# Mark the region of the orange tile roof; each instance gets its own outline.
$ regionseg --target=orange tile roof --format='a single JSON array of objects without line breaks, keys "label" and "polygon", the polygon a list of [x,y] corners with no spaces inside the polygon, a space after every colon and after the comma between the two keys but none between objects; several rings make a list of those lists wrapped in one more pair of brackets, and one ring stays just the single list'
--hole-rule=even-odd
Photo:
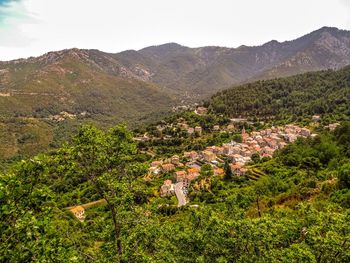
[{"label": "orange tile roof", "polygon": [[224,174],[224,170],[221,168],[216,168],[218,169],[214,169],[214,174],[218,175],[223,174]]},{"label": "orange tile roof", "polygon": [[176,176],[186,176],[187,172],[186,174],[186,171],[177,171],[176,173],[175,171]]},{"label": "orange tile roof", "polygon": [[198,168],[191,168],[187,169],[187,172],[190,173],[196,173],[200,172],[200,169]]}]

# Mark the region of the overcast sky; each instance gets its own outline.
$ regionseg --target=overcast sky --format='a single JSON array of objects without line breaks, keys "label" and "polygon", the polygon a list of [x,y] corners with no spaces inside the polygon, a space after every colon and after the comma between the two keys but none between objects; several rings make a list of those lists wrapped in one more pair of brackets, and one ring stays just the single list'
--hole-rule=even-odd
[{"label": "overcast sky", "polygon": [[50,0],[0,0],[0,60],[5,60],[40,55],[46,52],[74,47],[81,48],[93,48],[109,52],[117,52],[129,49],[140,49],[147,46],[173,42],[192,47],[211,45],[234,47],[242,45],[259,45],[274,39],[281,41],[293,39],[324,26],[331,26],[343,29],[350,29],[350,0],[175,0]]}]

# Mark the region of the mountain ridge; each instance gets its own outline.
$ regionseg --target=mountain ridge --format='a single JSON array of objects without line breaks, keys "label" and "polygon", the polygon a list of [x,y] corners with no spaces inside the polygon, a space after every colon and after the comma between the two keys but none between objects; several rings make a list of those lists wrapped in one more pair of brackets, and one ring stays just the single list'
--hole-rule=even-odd
[{"label": "mountain ridge", "polygon": [[[190,48],[174,43],[148,47],[140,50],[129,50],[114,54],[92,49],[80,49],[76,48],[47,53],[38,57],[0,62],[0,118],[18,118],[15,127],[9,131],[7,121],[0,128],[0,133],[10,133],[23,125],[43,127],[42,123],[64,112],[74,115],[86,114],[82,121],[92,121],[104,127],[123,121],[135,124],[169,111],[173,106],[188,104],[200,101],[221,90],[244,83],[257,80],[289,76],[310,71],[340,68],[350,63],[350,31],[334,28],[324,27],[297,39],[281,42],[273,40],[259,46],[233,48],[213,46]],[[34,123],[24,124],[22,118],[35,118],[42,124]],[[18,138],[22,132],[16,131],[13,138]],[[47,130],[52,130],[46,124]]]}]

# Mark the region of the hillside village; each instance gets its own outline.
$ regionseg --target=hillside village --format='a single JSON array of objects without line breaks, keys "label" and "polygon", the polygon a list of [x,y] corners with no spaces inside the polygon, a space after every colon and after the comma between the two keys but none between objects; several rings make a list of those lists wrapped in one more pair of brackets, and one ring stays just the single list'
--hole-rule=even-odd
[{"label": "hillside village", "polygon": [[[241,131],[242,142],[232,141],[228,143],[224,143],[220,146],[209,146],[200,151],[187,151],[180,155],[174,155],[170,158],[155,160],[151,163],[148,172],[148,177],[156,176],[158,177],[165,174],[173,174],[172,179],[166,179],[160,189],[160,195],[163,197],[175,195],[179,198],[184,199],[191,183],[200,176],[203,165],[210,165],[213,170],[213,176],[223,176],[225,172],[223,168],[225,162],[228,162],[233,175],[238,177],[246,175],[249,171],[248,164],[252,161],[252,157],[267,158],[271,158],[275,151],[283,148],[290,143],[292,143],[300,137],[312,137],[316,136],[310,129],[292,124],[283,126],[273,127],[248,133],[244,127]],[[184,121],[180,119],[176,126],[190,135],[202,136],[203,129],[199,126],[191,127]],[[247,120],[238,118],[240,119],[231,119],[231,123],[224,127],[218,125],[214,125],[213,132],[230,132],[236,129],[234,124],[240,122],[247,122]],[[198,107],[195,111],[196,114],[201,115],[207,114],[207,109],[203,107]],[[329,128],[334,129],[338,124],[332,124]],[[179,200],[179,204],[187,204]]]},{"label": "hillside village", "polygon": [[[187,204],[188,200],[187,195],[190,187],[197,189],[204,185],[200,183],[192,183],[202,175],[202,166],[209,165],[212,169],[212,176],[223,177],[225,173],[224,164],[228,163],[233,176],[238,178],[256,172],[250,169],[250,165],[254,158],[272,158],[275,151],[283,148],[289,144],[294,142],[300,137],[304,138],[313,137],[317,135],[307,128],[292,124],[288,125],[268,128],[256,131],[247,132],[244,126],[240,133],[241,142],[233,140],[228,143],[224,143],[219,146],[211,145],[200,151],[186,151],[179,155],[174,155],[168,158],[162,159],[157,159],[151,162],[148,169],[148,173],[145,177],[146,180],[155,177],[159,178],[163,176],[172,178],[165,179],[159,190],[160,197],[165,197],[176,196],[179,207]],[[189,136],[198,137],[203,136],[203,130],[201,126],[190,127],[181,117],[176,125],[172,123],[156,127],[161,131],[168,127],[172,128],[175,126],[186,132]],[[67,208],[79,221],[83,222],[85,218],[85,209],[106,204],[105,200],[101,199],[90,203]],[[219,133],[232,133],[238,130],[234,124],[253,124],[246,119],[240,118],[230,119],[230,123],[225,126],[213,125],[212,132]],[[172,136],[166,135],[161,138],[152,137],[145,134],[142,136],[134,137],[134,141],[143,141],[168,139]],[[192,111],[196,114],[202,116],[208,114],[208,110],[203,107],[197,107]],[[338,123],[332,123],[324,127],[333,132],[340,124]],[[320,115],[315,115],[311,118],[314,123],[320,122]]]}]

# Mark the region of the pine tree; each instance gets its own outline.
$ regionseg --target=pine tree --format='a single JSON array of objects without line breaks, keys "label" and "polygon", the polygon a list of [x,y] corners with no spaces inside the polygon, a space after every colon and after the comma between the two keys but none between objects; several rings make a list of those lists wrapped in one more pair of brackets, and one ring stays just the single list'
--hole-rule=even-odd
[{"label": "pine tree", "polygon": [[232,180],[233,176],[233,174],[230,166],[228,161],[226,159],[224,166],[224,170],[225,174],[224,176],[224,180],[228,180],[226,181]]}]

